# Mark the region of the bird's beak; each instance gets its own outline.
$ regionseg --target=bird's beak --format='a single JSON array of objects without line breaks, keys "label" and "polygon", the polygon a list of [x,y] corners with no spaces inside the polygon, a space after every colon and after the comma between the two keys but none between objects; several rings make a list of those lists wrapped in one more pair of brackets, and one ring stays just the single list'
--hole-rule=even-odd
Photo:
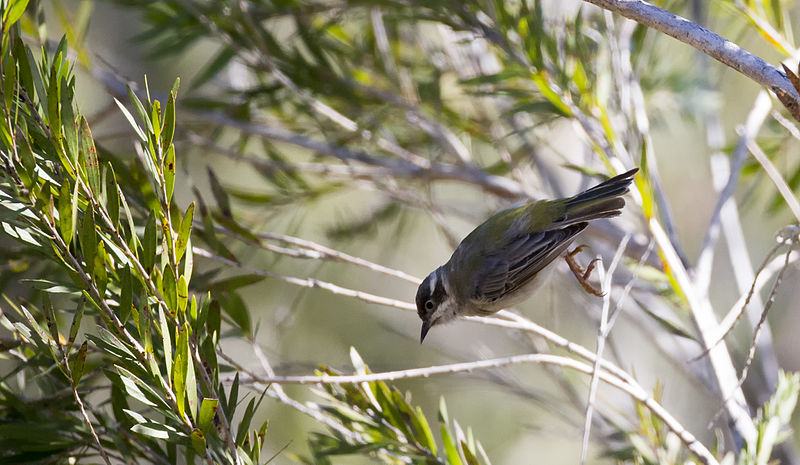
[{"label": "bird's beak", "polygon": [[420,343],[423,343],[424,339],[426,336],[431,327],[430,321],[424,320],[422,324],[420,339]]}]

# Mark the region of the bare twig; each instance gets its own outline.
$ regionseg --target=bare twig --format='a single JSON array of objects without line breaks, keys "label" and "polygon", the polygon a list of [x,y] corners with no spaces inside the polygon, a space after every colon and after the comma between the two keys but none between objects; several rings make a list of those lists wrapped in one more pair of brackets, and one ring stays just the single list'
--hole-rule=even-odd
[{"label": "bare twig", "polygon": [[585,414],[584,431],[582,441],[582,445],[580,463],[583,465],[586,459],[591,431],[592,419],[597,391],[599,383],[600,364],[602,359],[606,341],[610,331],[609,321],[609,317],[611,298],[611,291],[613,275],[622,257],[630,239],[630,235],[626,235],[624,239],[617,249],[607,273],[601,260],[597,267],[600,282],[602,283],[603,299],[600,322],[597,337],[597,343],[596,358],[593,365],[588,399]]},{"label": "bare twig", "polygon": [[[708,351],[727,337],[745,312],[747,307],[756,293],[763,285],[767,281],[768,277],[764,277],[760,280],[762,273],[769,268],[770,262],[779,249],[789,241],[789,239],[779,241],[767,254],[762,263],[756,271],[754,278],[748,292],[739,299],[728,314],[723,318],[718,327],[719,335],[712,338],[712,343],[700,354],[691,360],[699,359],[706,355]],[[786,259],[788,262],[792,250],[790,246]],[[763,326],[763,323],[758,326]]]},{"label": "bare twig", "polygon": [[[243,382],[257,382],[263,384],[324,384],[328,383],[339,384],[350,384],[383,381],[395,381],[401,379],[424,377],[441,374],[449,374],[494,368],[525,363],[550,364],[572,369],[590,375],[593,371],[592,366],[566,357],[544,354],[525,354],[510,357],[420,368],[377,373],[354,375],[284,376],[254,377],[250,380],[239,378]],[[655,401],[638,383],[625,381],[605,371],[598,371],[600,380],[624,392],[642,404],[662,420],[667,427],[681,439],[685,446],[705,464],[718,464],[712,453],[687,430],[662,406]]]},{"label": "bare twig", "polygon": [[74,382],[72,372],[69,365],[69,361],[67,357],[65,357],[64,364],[66,370],[72,387],[73,396],[78,407],[81,413],[82,419],[87,426],[90,432],[100,454],[107,465],[111,465],[110,459],[100,441],[100,439],[95,430],[91,420],[87,413],[83,402],[78,392],[77,386]]},{"label": "bare twig", "polygon": [[[737,384],[737,375],[727,348],[723,343],[713,347],[709,352],[709,357],[719,391],[719,395],[730,418],[735,432],[748,442],[754,440],[756,431],[743,393]],[[656,220],[651,220],[649,224],[651,232],[685,297],[687,304],[691,310],[694,324],[705,347],[710,347],[712,341],[711,337],[718,325],[711,305],[707,298],[702,298],[697,294],[686,270],[671,245],[666,235]]]},{"label": "bare twig", "polygon": [[[754,139],[772,107],[767,91],[761,91],[756,99],[754,104],[741,131],[739,140],[730,161],[727,155],[717,152],[711,155],[711,174],[714,187],[719,193],[719,197],[712,214],[695,269],[695,281],[700,291],[707,293],[710,285],[715,245],[719,236],[720,227],[723,217],[734,217],[738,220],[738,215],[733,197],[739,178],[740,171],[746,157],[748,141]],[[721,149],[724,141],[720,141],[714,148]],[[727,172],[727,181],[722,180]],[[721,133],[716,137],[725,137]]]},{"label": "bare twig", "polygon": [[755,328],[753,338],[748,352],[748,356],[745,363],[738,383],[741,385],[745,381],[751,364],[755,356],[758,340],[768,313],[774,302],[777,291],[782,283],[783,277],[786,271],[789,267],[790,257],[793,248],[798,242],[798,228],[794,228],[793,234],[788,241],[788,249],[785,254],[783,266],[781,268],[771,289],[759,321]]},{"label": "bare twig", "polygon": [[258,269],[241,264],[229,259],[219,256],[199,247],[193,246],[192,250],[195,255],[204,257],[234,267],[242,269],[257,275],[280,280],[290,284],[302,287],[323,289],[334,294],[350,297],[367,302],[405,310],[416,310],[416,306],[410,303],[360,291],[342,287],[325,281],[318,280],[314,278],[301,278],[286,276]]}]

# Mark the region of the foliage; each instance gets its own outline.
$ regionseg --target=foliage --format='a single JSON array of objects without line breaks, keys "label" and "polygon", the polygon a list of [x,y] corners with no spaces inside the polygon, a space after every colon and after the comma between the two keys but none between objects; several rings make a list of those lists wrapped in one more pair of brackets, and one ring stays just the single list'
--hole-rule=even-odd
[{"label": "foliage", "polygon": [[[1,315],[3,326],[11,335],[6,352],[17,364],[2,380],[2,460],[7,463],[48,461],[97,455],[161,462],[197,456],[222,462],[236,455],[258,463],[263,434],[251,442],[233,442],[232,432],[245,439],[248,422],[228,426],[226,418],[233,418],[238,402],[226,398],[215,353],[220,333],[219,305],[208,295],[188,295],[193,265],[191,238],[194,204],[181,211],[172,200],[175,178],[174,144],[176,84],[165,103],[130,95],[133,112],[119,104],[139,138],[145,184],[120,183],[120,164],[99,156],[88,123],[74,104],[75,81],[65,39],[52,53],[43,52],[39,62],[21,39],[13,3],[6,9],[2,50],[3,88],[2,149],[4,164],[2,198],[4,231],[22,243],[36,264],[43,262],[48,272],[29,282],[38,290],[31,301],[6,302],[15,312]],[[93,406],[95,391],[103,394]]]},{"label": "foliage", "polygon": [[[331,464],[333,458],[343,455],[362,454],[382,463],[392,464],[411,463],[416,464],[489,465],[489,461],[480,443],[476,441],[471,430],[467,430],[466,435],[455,419],[451,426],[444,398],[441,399],[438,417],[442,446],[438,447],[430,426],[420,407],[410,404],[410,393],[404,393],[382,381],[344,385],[326,384],[315,391],[324,403],[322,408],[340,429],[329,428],[330,434],[312,433],[308,439],[314,460],[300,459],[303,464]],[[371,372],[353,347],[351,354],[357,374],[366,374]],[[322,368],[320,373],[337,374],[330,369]]]},{"label": "foliage", "polygon": [[[83,47],[92,7],[85,1],[73,22],[61,2],[54,2],[66,36],[58,43],[49,42],[42,2],[2,1],[0,161],[0,253],[8,259],[0,276],[0,357],[11,362],[0,371],[0,463],[83,461],[174,463],[268,463],[276,456],[262,452],[269,437],[261,403],[268,395],[312,417],[327,429],[309,434],[309,455],[291,452],[302,463],[334,463],[348,454],[383,463],[489,464],[481,443],[449,416],[442,397],[435,429],[408,393],[382,381],[319,384],[313,401],[299,403],[273,384],[249,398],[242,390],[259,386],[258,376],[225,357],[221,342],[255,343],[258,325],[241,290],[270,279],[404,310],[414,305],[306,276],[286,276],[278,266],[259,269],[252,258],[262,252],[314,262],[337,261],[416,284],[417,278],[282,232],[270,221],[284,214],[302,235],[307,208],[347,195],[357,195],[357,208],[326,227],[329,242],[356,244],[392,227],[395,236],[378,238],[384,250],[402,245],[414,219],[423,218],[454,244],[460,236],[452,220],[474,223],[498,205],[567,193],[558,170],[563,167],[589,178],[640,165],[635,197],[629,204],[640,223],[627,231],[616,223],[603,226],[605,256],[633,232],[624,267],[637,285],[631,294],[637,322],[669,360],[684,364],[673,349],[684,342],[709,344],[695,313],[709,293],[683,249],[660,178],[651,127],[674,113],[705,117],[715,110],[702,74],[680,60],[667,60],[659,38],[641,26],[569,4],[557,15],[548,1],[343,1],[289,0],[277,2],[116,1],[142,15],[145,25],[137,41],[156,58],[176,57],[202,46],[207,63],[194,75],[164,95],[123,84]],[[612,461],[641,464],[692,463],[688,442],[645,401],[596,404],[599,426],[592,436]],[[784,440],[800,387],[798,376],[781,373],[775,386],[765,382],[772,397],[751,420],[756,435],[744,441],[738,464],[766,465]],[[77,65],[88,69],[114,98],[135,143],[119,153],[100,141],[75,103]],[[781,56],[792,55],[790,14],[785,2],[730,1],[718,18],[745,21]],[[790,188],[800,186],[800,165],[786,158],[786,148],[797,129],[776,111],[756,141],[773,161],[782,162]],[[582,417],[584,396],[572,379],[555,370],[547,374],[571,400],[541,404]],[[762,183],[761,165],[743,161],[744,139],[723,149],[751,187]],[[492,369],[485,379],[527,400],[545,397]],[[177,168],[190,165],[198,149],[210,156],[206,188]],[[261,182],[243,185],[219,167],[223,161],[245,163]],[[354,348],[350,351],[357,376],[371,373]],[[784,211],[785,198],[770,191],[772,212]],[[705,373],[688,373],[697,382],[720,376],[708,366]],[[714,452],[727,464],[735,460],[730,445]],[[713,251],[717,235],[711,224],[703,246]],[[189,184],[194,197],[185,206],[177,200]],[[524,340],[525,349],[540,352],[548,346]],[[735,425],[714,431],[740,439]],[[317,375],[339,375],[324,364]],[[615,281],[614,296],[625,287],[629,282]],[[685,2],[660,2],[678,11]],[[518,315],[497,325],[524,321]],[[662,401],[659,387],[652,402]]]}]

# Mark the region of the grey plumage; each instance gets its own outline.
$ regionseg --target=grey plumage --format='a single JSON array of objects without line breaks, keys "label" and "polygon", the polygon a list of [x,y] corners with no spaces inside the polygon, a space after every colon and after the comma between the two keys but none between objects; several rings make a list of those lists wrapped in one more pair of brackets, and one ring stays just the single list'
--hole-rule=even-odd
[{"label": "grey plumage", "polygon": [[591,220],[618,216],[626,202],[620,197],[626,193],[637,169],[633,169],[569,198],[537,201],[496,213],[472,231],[458,246],[448,261],[429,275],[419,287],[416,298],[418,313],[423,322],[422,339],[432,326],[446,322],[458,316],[490,314],[524,300],[542,284],[548,267],[564,252],[577,235],[581,233]]}]

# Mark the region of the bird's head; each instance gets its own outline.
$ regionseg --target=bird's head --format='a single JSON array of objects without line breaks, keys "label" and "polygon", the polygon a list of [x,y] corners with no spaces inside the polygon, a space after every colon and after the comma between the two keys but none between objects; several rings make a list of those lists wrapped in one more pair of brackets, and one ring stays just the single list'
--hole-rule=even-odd
[{"label": "bird's head", "polygon": [[422,323],[420,342],[422,343],[429,330],[434,326],[445,323],[453,319],[457,316],[457,306],[452,297],[448,295],[447,288],[445,281],[446,277],[443,268],[439,267],[427,276],[419,286],[416,296],[416,301],[417,311]]}]

